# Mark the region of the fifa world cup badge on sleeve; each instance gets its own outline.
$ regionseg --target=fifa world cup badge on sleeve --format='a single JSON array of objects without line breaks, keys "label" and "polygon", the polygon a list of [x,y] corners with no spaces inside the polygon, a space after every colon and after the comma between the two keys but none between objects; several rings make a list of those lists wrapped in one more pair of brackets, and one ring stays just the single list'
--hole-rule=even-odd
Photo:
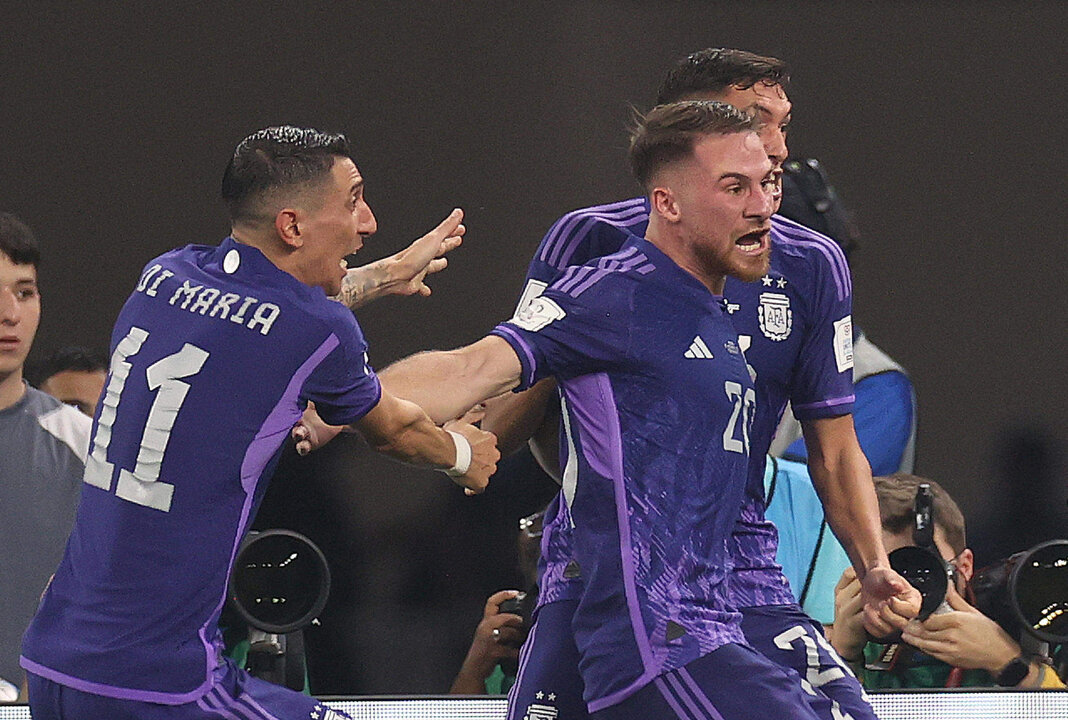
[{"label": "fifa world cup badge on sleeve", "polygon": [[789,297],[783,294],[775,293],[761,293],[759,300],[758,315],[759,325],[763,334],[769,339],[776,342],[785,340],[789,337],[792,327],[792,314]]},{"label": "fifa world cup badge on sleeve", "polygon": [[843,372],[854,367],[852,326],[851,315],[834,322],[834,350],[838,372]]},{"label": "fifa world cup badge on sleeve", "polygon": [[566,314],[562,308],[550,298],[542,297],[535,297],[516,313],[511,322],[523,329],[532,332],[537,332],[556,320],[564,318]]}]

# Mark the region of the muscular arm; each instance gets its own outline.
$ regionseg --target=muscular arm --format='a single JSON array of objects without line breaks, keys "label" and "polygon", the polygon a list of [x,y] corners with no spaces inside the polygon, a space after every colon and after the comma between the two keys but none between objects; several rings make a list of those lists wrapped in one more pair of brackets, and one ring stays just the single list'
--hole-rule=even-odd
[{"label": "muscular arm", "polygon": [[849,556],[861,580],[867,570],[878,565],[888,565],[887,555],[883,544],[878,505],[873,486],[870,466],[856,438],[851,414],[837,417],[816,419],[803,422],[804,439],[808,450],[808,465],[811,478],[823,504],[828,522]]},{"label": "muscular arm", "polygon": [[[486,414],[481,423],[482,428],[494,433],[498,438],[498,445],[503,455],[508,455],[517,450],[527,441],[534,437],[545,420],[547,410],[554,401],[557,385],[555,379],[547,378],[538,382],[528,390],[518,393],[508,393],[492,398],[486,402]],[[552,413],[553,421],[559,419]]]},{"label": "muscular arm", "polygon": [[824,507],[827,520],[849,557],[860,581],[865,607],[865,625],[877,636],[890,634],[906,618],[919,614],[920,594],[890,567],[882,538],[880,518],[869,465],[857,441],[851,414],[837,417],[816,419],[803,422],[803,430],[809,457],[809,472]]},{"label": "muscular arm", "polygon": [[491,335],[465,347],[450,351],[437,351],[418,353],[389,366],[379,374],[384,390],[396,396],[410,401],[423,408],[434,422],[441,423],[459,416],[475,405],[514,388],[519,384],[522,367],[516,353],[506,341],[499,337]]}]

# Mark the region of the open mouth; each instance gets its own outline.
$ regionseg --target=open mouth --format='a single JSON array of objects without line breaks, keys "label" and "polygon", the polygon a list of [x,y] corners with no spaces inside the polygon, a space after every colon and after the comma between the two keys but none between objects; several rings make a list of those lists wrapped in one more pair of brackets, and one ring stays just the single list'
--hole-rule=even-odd
[{"label": "open mouth", "polygon": [[770,229],[763,229],[749,232],[738,238],[735,242],[736,246],[745,254],[751,256],[757,256],[761,254],[770,247]]}]

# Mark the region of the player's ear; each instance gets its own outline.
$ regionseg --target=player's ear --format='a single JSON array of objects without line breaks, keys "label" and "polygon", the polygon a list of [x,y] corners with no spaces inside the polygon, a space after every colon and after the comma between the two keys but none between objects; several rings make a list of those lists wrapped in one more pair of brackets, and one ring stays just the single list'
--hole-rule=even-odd
[{"label": "player's ear", "polygon": [[287,245],[293,248],[298,248],[302,246],[304,241],[297,220],[297,211],[291,208],[283,208],[276,214],[274,224],[279,238]]},{"label": "player's ear", "polygon": [[674,193],[669,187],[663,186],[658,186],[653,188],[650,197],[651,206],[654,212],[670,222],[678,222],[680,214],[677,199]]}]

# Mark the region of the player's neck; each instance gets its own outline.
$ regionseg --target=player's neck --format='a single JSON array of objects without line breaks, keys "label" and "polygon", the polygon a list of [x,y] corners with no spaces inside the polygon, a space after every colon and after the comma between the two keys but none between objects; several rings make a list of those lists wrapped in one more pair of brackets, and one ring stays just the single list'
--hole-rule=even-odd
[{"label": "player's neck", "polygon": [[684,271],[690,274],[709,290],[714,295],[719,296],[723,294],[726,275],[708,272],[698,256],[692,252],[692,248],[678,236],[659,227],[654,227],[654,222],[650,221],[645,239],[654,245]]},{"label": "player's neck", "polygon": [[273,264],[279,269],[289,274],[299,281],[308,284],[304,279],[303,270],[300,260],[300,254],[294,252],[277,240],[277,236],[272,234],[273,230],[261,233],[249,228],[234,227],[231,232],[231,237],[237,242],[257,249]]},{"label": "player's neck", "polygon": [[22,398],[25,392],[25,385],[23,381],[23,374],[21,367],[5,375],[0,376],[0,410],[6,409],[12,406]]}]

